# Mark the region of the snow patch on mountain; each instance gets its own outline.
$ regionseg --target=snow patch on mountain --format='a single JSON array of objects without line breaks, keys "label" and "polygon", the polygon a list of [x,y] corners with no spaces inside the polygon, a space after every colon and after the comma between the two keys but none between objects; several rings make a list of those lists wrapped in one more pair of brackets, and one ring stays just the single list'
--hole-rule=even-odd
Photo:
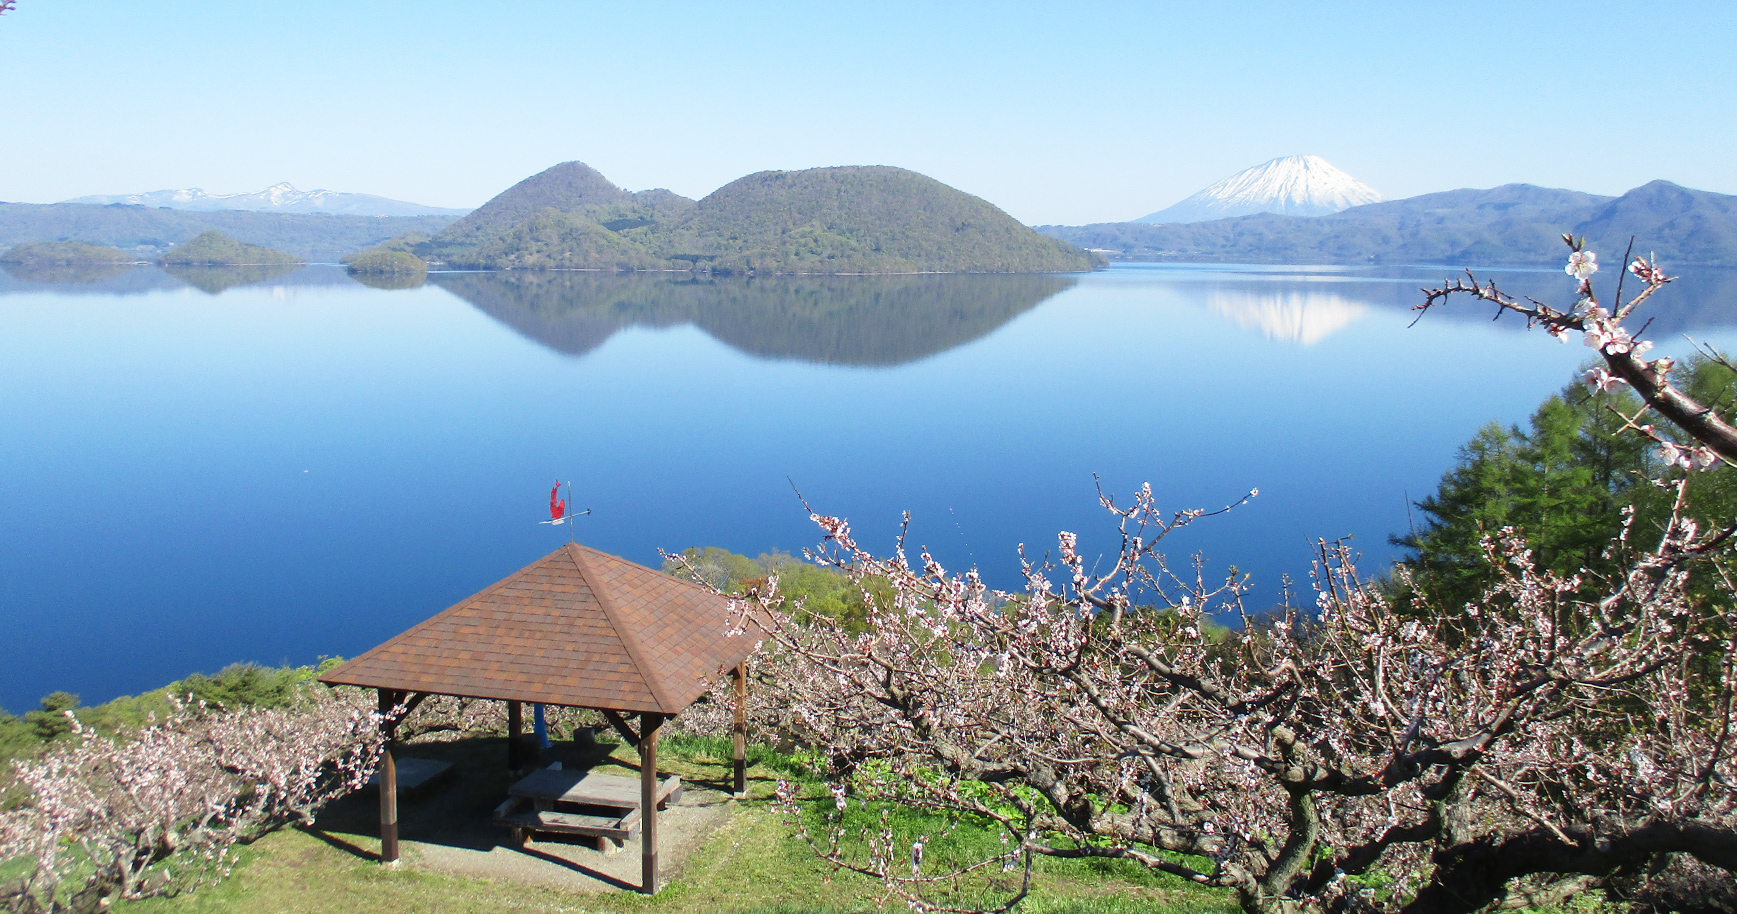
[{"label": "snow patch on mountain", "polygon": [[285,181],[254,193],[232,194],[211,194],[201,189],[163,190],[137,194],[84,196],[62,202],[104,205],[121,204],[195,211],[235,210],[300,213],[322,213],[381,216],[462,215],[470,210],[428,206],[371,195],[324,190],[300,191]]},{"label": "snow patch on mountain", "polygon": [[1318,156],[1304,155],[1277,158],[1230,176],[1170,207],[1133,221],[1143,223],[1190,223],[1269,212],[1289,215],[1312,216],[1328,215],[1350,207],[1382,201],[1380,194]]}]

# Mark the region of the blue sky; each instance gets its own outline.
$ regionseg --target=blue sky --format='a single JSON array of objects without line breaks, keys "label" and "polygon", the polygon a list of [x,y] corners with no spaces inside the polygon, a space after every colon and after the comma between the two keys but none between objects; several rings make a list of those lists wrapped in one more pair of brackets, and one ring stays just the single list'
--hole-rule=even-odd
[{"label": "blue sky", "polygon": [[1697,188],[1737,194],[1736,3],[1622,3],[850,4],[519,3],[497,6],[378,2],[280,4],[21,0],[0,22],[0,201],[51,202],[75,196],[198,186],[217,193],[249,192],[279,181],[449,206],[474,206],[523,177],[562,160],[582,159],[630,190],[661,186],[695,198],[754,170],[883,163],[915,169],[996,203],[1026,223],[1116,221],[1159,210],[1220,177],[1279,155],[1317,153],[1390,197],[1519,181],[1612,194],[1660,177]]}]

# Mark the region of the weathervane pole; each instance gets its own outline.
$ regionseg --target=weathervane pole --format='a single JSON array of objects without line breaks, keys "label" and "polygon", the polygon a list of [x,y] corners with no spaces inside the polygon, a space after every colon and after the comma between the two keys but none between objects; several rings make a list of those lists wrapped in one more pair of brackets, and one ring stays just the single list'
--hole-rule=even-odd
[{"label": "weathervane pole", "polygon": [[565,482],[568,489],[568,500],[559,499],[559,492],[563,483],[558,479],[550,492],[549,500],[550,519],[539,523],[554,525],[567,525],[569,529],[569,538],[570,544],[575,542],[575,536],[572,525],[572,520],[578,516],[591,514],[591,508],[581,512],[568,513],[566,509],[568,502],[571,498],[572,481]]}]

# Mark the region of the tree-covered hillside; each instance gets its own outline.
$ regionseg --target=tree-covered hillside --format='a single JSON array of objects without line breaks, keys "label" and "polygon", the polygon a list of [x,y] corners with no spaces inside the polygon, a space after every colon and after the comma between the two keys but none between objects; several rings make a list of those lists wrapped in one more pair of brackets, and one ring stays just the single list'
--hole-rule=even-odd
[{"label": "tree-covered hillside", "polygon": [[191,240],[170,250],[160,261],[166,265],[214,266],[292,266],[303,262],[292,255],[262,246],[239,242],[215,230],[209,230]]},{"label": "tree-covered hillside", "polygon": [[1458,190],[1354,207],[1329,216],[1305,217],[1265,214],[1189,224],[1110,223],[1081,226],[1038,226],[1038,231],[1125,259],[1220,262],[1343,263],[1543,264],[1560,260],[1561,232],[1571,229],[1598,250],[1620,253],[1631,236],[1646,239],[1647,249],[1671,264],[1737,265],[1737,197],[1684,188],[1657,180],[1617,198],[1517,184],[1485,190]]},{"label": "tree-covered hillside", "polygon": [[820,168],[791,172],[765,171],[734,181],[698,202],[692,215],[671,235],[672,254],[713,255],[713,267],[735,271],[840,273],[863,272],[1062,272],[1090,270],[1094,263],[1084,251],[1037,234],[988,202],[911,171],[888,166]]},{"label": "tree-covered hillside", "polygon": [[565,162],[518,182],[446,228],[437,237],[438,243],[454,245],[475,245],[544,210],[566,212],[593,205],[625,202],[633,197],[630,193],[617,187],[594,169],[580,162]]},{"label": "tree-covered hillside", "polygon": [[987,202],[916,173],[892,167],[847,167],[759,173],[735,181],[696,203],[663,190],[627,194],[581,163],[565,163],[522,181],[415,250],[457,266],[516,269],[670,269],[736,273],[1070,272],[1088,270],[1102,262],[1069,244],[1037,234]]}]

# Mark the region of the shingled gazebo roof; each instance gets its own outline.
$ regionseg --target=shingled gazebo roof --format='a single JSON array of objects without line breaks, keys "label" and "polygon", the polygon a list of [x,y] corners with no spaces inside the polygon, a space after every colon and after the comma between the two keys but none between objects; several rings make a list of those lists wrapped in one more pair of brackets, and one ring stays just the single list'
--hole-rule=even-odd
[{"label": "shingled gazebo roof", "polygon": [[324,683],[629,712],[679,713],[754,649],[753,632],[728,635],[735,622],[726,599],[661,572],[576,544],[568,544],[486,589],[319,677]]}]

